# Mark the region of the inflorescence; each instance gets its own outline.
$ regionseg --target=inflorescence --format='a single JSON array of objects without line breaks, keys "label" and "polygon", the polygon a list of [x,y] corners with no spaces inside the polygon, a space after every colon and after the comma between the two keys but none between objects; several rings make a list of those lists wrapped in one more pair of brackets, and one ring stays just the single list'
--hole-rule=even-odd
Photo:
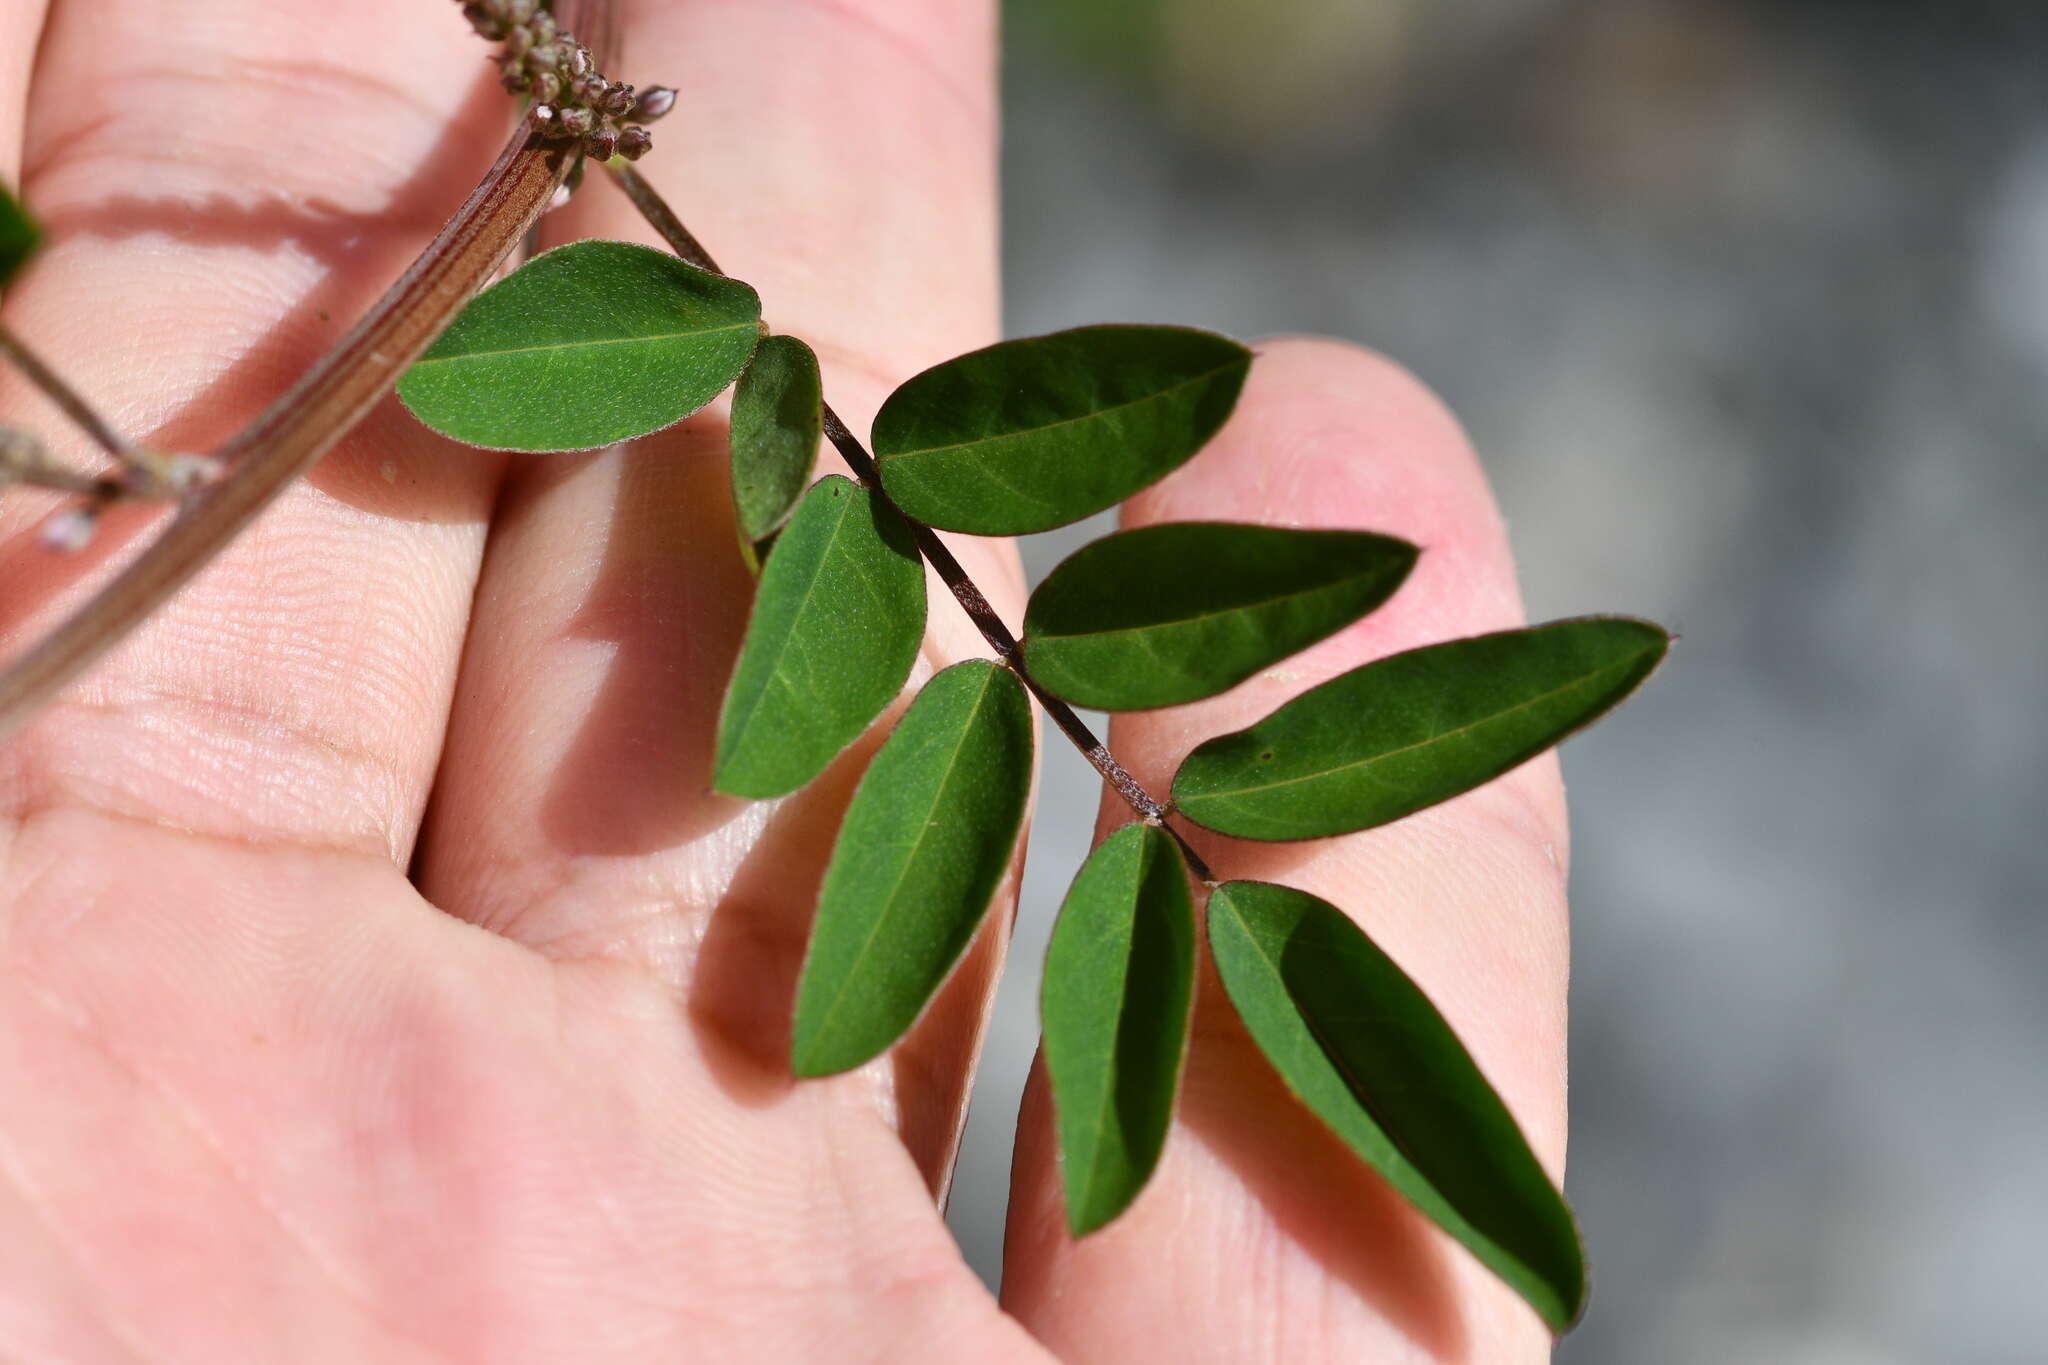
[{"label": "inflorescence", "polygon": [[597,71],[590,50],[561,28],[538,0],[468,0],[463,11],[475,31],[488,40],[503,42],[498,59],[501,81],[508,92],[531,96],[533,118],[544,139],[579,143],[585,154],[602,162],[616,155],[636,161],[651,148],[652,140],[643,124],[658,119],[673,107],[676,91],[658,86],[636,93],[632,85],[611,81]]}]

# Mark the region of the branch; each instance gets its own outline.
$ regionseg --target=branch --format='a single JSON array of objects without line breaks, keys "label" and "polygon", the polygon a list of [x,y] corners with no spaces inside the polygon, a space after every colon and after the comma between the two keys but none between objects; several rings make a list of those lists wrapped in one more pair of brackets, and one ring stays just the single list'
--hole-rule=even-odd
[{"label": "branch", "polygon": [[131,458],[134,452],[130,443],[31,349],[0,324],[0,357],[9,360],[73,422],[107,453],[123,460]]},{"label": "branch", "polygon": [[[73,615],[0,675],[0,742],[10,737],[51,696],[106,654],[206,566],[284,490],[352,429],[479,291],[546,208],[574,160],[574,146],[543,143],[530,119],[524,120],[478,188],[399,280],[337,346],[219,453],[232,472],[196,492],[153,543]],[[599,53],[616,49],[615,0],[558,0],[564,24],[579,23]]]},{"label": "branch", "polygon": [[[996,654],[1032,694],[1054,723],[1140,818],[1163,828],[1179,845],[1192,873],[1202,882],[1214,885],[1213,873],[1181,833],[1165,822],[1170,806],[1157,800],[1129,773],[1066,702],[1046,691],[1026,670],[1017,640],[933,529],[896,509],[909,528],[920,553],[938,574]],[[630,166],[614,162],[605,167],[636,208],[684,262],[711,273],[725,273],[656,190]],[[882,484],[872,456],[827,403],[823,409],[824,432],[857,478],[883,501],[895,506]]]}]

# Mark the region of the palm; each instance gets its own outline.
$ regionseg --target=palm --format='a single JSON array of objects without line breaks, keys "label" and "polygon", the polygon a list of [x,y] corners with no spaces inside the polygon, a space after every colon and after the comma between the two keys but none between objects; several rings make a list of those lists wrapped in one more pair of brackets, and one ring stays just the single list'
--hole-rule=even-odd
[{"label": "palm", "polygon": [[[1200,1020],[1185,1113],[1156,1186],[1125,1220],[1077,1249],[1059,1235],[1042,1092],[1025,1110],[1003,1313],[960,1263],[931,1198],[950,1162],[999,937],[991,933],[911,1040],[876,1066],[825,1084],[786,1080],[787,1007],[822,859],[862,752],[790,802],[750,807],[705,795],[710,724],[747,604],[711,420],[599,457],[509,463],[442,445],[386,410],[135,642],[4,751],[0,855],[0,1355],[42,1359],[1048,1359],[1515,1359],[1542,1351],[1533,1318],[1386,1195],[1290,1104],[1222,1021]],[[0,67],[0,175],[24,147],[28,190],[63,240],[7,302],[8,315],[136,431],[203,448],[259,407],[391,276],[474,175],[502,123],[453,6],[233,4],[234,25],[167,33],[144,0],[55,0],[33,78]],[[994,332],[987,11],[942,0],[894,6],[629,4],[627,77],[696,73],[647,167],[788,329],[819,344],[835,403],[858,421],[893,381]],[[1429,553],[1397,607],[1301,661],[1319,675],[1397,645],[1505,623],[1517,610],[1497,523],[1455,428],[1401,376],[1349,350],[1292,342],[1266,349],[1239,419],[1211,451],[1128,513],[1365,525],[1414,537]],[[1561,1150],[1556,780],[1541,766],[1396,830],[1307,848],[1216,850],[1235,873],[1370,890],[1374,930],[1432,990],[1549,1156]],[[1299,674],[1119,727],[1116,748],[1150,782],[1188,745],[1301,688]],[[27,548],[32,507],[8,505],[6,629],[18,645],[73,599],[78,571]],[[551,226],[561,235],[643,236],[597,186]],[[1012,621],[1020,593],[1009,551],[982,542],[962,557]],[[932,664],[976,650],[964,619],[935,606]],[[150,159],[164,128],[202,126],[186,157]],[[32,34],[37,0],[0,0],[0,22]],[[85,112],[43,90],[114,92]],[[0,405],[55,430],[14,388]]]}]

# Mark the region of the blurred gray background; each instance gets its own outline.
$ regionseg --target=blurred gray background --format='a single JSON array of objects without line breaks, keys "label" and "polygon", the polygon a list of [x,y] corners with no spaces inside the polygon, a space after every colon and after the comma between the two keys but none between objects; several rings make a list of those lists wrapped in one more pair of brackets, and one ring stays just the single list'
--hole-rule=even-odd
[{"label": "blurred gray background", "polygon": [[[2048,660],[2040,602],[2048,551],[2048,4],[2033,0],[1015,0],[1008,19],[1007,324],[1018,335],[1098,320],[1179,320],[1243,335],[1311,329],[1361,340],[1402,359],[1451,401],[1489,464],[1511,524],[1534,617],[1623,609],[1659,618],[1685,635],[1667,670],[1621,717],[1567,748],[1576,829],[1571,1193],[1585,1224],[1596,1274],[1592,1313],[1558,1357],[1582,1365],[1991,1363],[2048,1361],[2048,906]],[[950,1216],[977,1267],[995,1277],[1014,1108],[1035,1040],[1036,975],[1052,913],[1090,834],[1093,776],[1065,749],[1049,745],[1031,875]],[[1040,575],[1083,535],[1030,546]]]}]

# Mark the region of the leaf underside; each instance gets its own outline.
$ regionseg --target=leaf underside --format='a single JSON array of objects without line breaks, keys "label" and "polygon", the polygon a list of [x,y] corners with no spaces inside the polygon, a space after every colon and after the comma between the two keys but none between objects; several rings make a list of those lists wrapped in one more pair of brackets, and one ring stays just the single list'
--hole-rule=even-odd
[{"label": "leaf underside", "polygon": [[1011,341],[958,357],[913,377],[890,396],[874,420],[873,442],[882,484],[906,514],[935,527],[989,536],[1045,531],[1105,509],[1169,473],[1196,453],[1229,416],[1248,370],[1252,353],[1234,341],[1195,329],[1145,326],[1100,326]]},{"label": "leaf underside", "polygon": [[1554,1332],[1567,1329],[1583,1309],[1586,1287],[1583,1255],[1572,1215],[1507,1109],[1449,1026],[1422,991],[1343,912],[1306,892],[1266,883],[1230,882],[1209,898],[1208,931],[1220,978],[1256,1043],[1295,1095],[1399,1192],[1527,1300]]},{"label": "leaf underside", "polygon": [[0,289],[5,287],[33,253],[40,239],[39,227],[4,184],[0,184]]},{"label": "leaf underside", "polygon": [[784,795],[810,782],[872,723],[899,693],[914,663],[923,634],[926,603],[923,567],[902,519],[865,489],[838,475],[814,484],[783,531],[761,575],[753,610],[720,716],[712,785],[720,793],[759,799]]},{"label": "leaf underside", "polygon": [[1393,656],[1341,675],[1286,704],[1249,728],[1204,742],[1184,761],[1173,782],[1174,803],[1192,820],[1220,833],[1262,840],[1291,840],[1330,836],[1384,824],[1477,787],[1541,753],[1621,702],[1651,673],[1666,651],[1670,637],[1656,625],[1626,618],[1582,618],[1440,644]]},{"label": "leaf underside", "polygon": [[[1029,697],[1012,673],[985,660],[971,660],[943,670],[926,685],[875,756],[850,803],[829,863],[798,988],[792,1047],[792,1070],[800,1077],[824,1076],[851,1069],[882,1053],[907,1031],[966,951],[1008,866],[1022,822],[1034,765]],[[770,573],[788,550],[784,545],[769,562]]]},{"label": "leaf underside", "polygon": [[672,425],[711,402],[741,374],[759,339],[760,302],[753,289],[739,281],[695,269],[665,252],[623,242],[582,241],[547,251],[479,295],[399,382],[398,395],[421,421],[438,432],[477,447],[534,452],[590,449],[645,435]]},{"label": "leaf underside", "polygon": [[1041,998],[1044,1051],[1055,1109],[1068,1223],[1077,1238],[1115,1219],[1141,1191],[1157,1164],[1170,1127],[1187,1040],[1194,987],[1195,931],[1186,867],[1173,840],[1160,828],[1134,822],[1109,835],[1084,864],[1061,907],[1047,955]]},{"label": "leaf underside", "polygon": [[794,337],[773,335],[763,338],[734,392],[729,438],[734,506],[741,536],[754,545],[773,535],[793,512],[809,478],[822,434],[822,387],[818,361],[808,346]]},{"label": "leaf underside", "polygon": [[1363,532],[1290,529],[1230,523],[1169,523],[1114,534],[1086,546],[1056,567],[1031,598],[1024,625],[1025,661],[1033,677],[1051,692],[1079,705],[1108,710],[1131,710],[1180,704],[1216,695],[1370,613],[1392,596],[1416,562],[1417,548],[1394,538]]}]

